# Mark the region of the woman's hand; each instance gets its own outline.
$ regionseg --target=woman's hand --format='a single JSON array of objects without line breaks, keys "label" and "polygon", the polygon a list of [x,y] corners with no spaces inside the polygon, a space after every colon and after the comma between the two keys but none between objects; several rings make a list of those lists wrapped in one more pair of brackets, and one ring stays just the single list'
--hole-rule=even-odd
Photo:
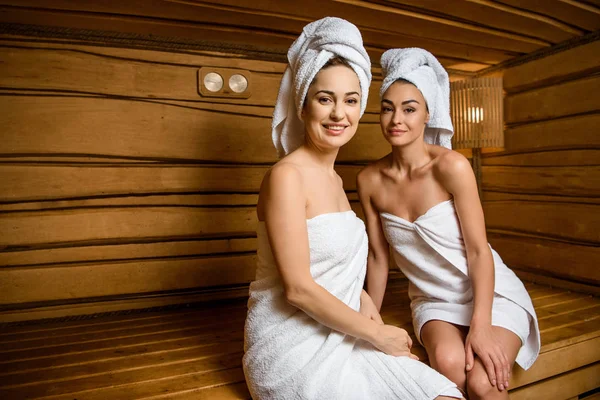
[{"label": "woman's hand", "polygon": [[390,325],[380,325],[373,345],[385,353],[394,356],[407,356],[418,361],[418,357],[410,352],[412,345],[412,341],[406,330]]},{"label": "woman's hand", "polygon": [[373,301],[366,291],[362,289],[360,300],[361,300],[360,309],[360,313],[370,319],[381,325],[385,324],[384,323]]},{"label": "woman's hand", "polygon": [[507,389],[510,376],[510,364],[504,348],[492,329],[491,325],[487,325],[482,327],[471,327],[467,336],[465,344],[466,356],[466,368],[467,372],[473,369],[474,363],[474,355],[476,354],[481,359],[492,385],[497,386],[500,391]]}]

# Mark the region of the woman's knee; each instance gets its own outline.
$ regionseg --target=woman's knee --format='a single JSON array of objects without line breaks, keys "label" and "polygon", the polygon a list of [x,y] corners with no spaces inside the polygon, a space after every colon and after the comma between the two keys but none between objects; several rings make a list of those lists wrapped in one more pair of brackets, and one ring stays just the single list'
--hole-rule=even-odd
[{"label": "woman's knee", "polygon": [[430,356],[440,372],[446,375],[451,374],[464,373],[466,364],[465,361],[465,352],[463,347],[441,345],[437,345]]},{"label": "woman's knee", "polygon": [[481,364],[476,363],[476,365],[471,371],[467,373],[467,390],[470,399],[474,400],[494,398],[501,393],[496,386],[492,385],[488,376],[485,370]]}]

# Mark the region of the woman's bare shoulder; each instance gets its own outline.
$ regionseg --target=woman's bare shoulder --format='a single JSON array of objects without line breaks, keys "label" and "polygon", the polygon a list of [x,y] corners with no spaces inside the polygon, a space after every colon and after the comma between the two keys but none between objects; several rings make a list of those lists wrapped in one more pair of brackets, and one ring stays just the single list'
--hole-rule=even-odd
[{"label": "woman's bare shoulder", "polygon": [[380,159],[373,162],[369,164],[359,171],[357,175],[357,185],[360,191],[361,188],[365,189],[375,184],[380,181],[381,175],[382,170],[389,164],[390,153]]}]

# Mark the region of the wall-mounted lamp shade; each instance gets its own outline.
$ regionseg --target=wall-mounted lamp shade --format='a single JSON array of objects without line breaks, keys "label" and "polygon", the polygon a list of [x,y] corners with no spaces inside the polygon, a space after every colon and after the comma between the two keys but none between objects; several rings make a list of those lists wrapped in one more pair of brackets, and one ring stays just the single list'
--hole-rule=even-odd
[{"label": "wall-mounted lamp shade", "polygon": [[246,99],[251,96],[252,82],[252,75],[249,71],[231,68],[209,67],[203,67],[198,70],[198,91],[201,96],[206,97],[213,97]]},{"label": "wall-mounted lamp shade", "polygon": [[504,147],[503,122],[503,93],[501,77],[484,77],[451,82],[451,114],[455,132],[453,139],[453,148],[471,148]]},{"label": "wall-mounted lamp shade", "polygon": [[217,73],[213,72],[209,73],[204,76],[204,87],[211,92],[216,92],[220,91],[223,87],[223,80],[222,76]]},{"label": "wall-mounted lamp shade", "polygon": [[229,82],[228,83],[231,90],[236,93],[240,93],[244,92],[247,88],[248,84],[248,81],[243,75],[239,74],[234,74],[229,78]]}]

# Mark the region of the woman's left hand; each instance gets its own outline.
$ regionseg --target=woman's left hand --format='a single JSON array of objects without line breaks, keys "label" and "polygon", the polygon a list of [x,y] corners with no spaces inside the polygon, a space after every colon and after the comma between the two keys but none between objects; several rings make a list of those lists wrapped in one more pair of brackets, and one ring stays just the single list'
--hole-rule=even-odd
[{"label": "woman's left hand", "polygon": [[361,293],[361,297],[360,314],[361,314],[371,319],[379,324],[383,325],[384,323],[373,301],[364,289]]},{"label": "woman's left hand", "polygon": [[483,364],[490,380],[491,384],[495,386],[501,391],[508,388],[508,382],[510,375],[510,363],[506,354],[506,351],[490,325],[480,327],[471,327],[468,334],[465,342],[466,358],[466,371],[471,371],[474,365],[474,358],[475,354],[479,357]]}]

